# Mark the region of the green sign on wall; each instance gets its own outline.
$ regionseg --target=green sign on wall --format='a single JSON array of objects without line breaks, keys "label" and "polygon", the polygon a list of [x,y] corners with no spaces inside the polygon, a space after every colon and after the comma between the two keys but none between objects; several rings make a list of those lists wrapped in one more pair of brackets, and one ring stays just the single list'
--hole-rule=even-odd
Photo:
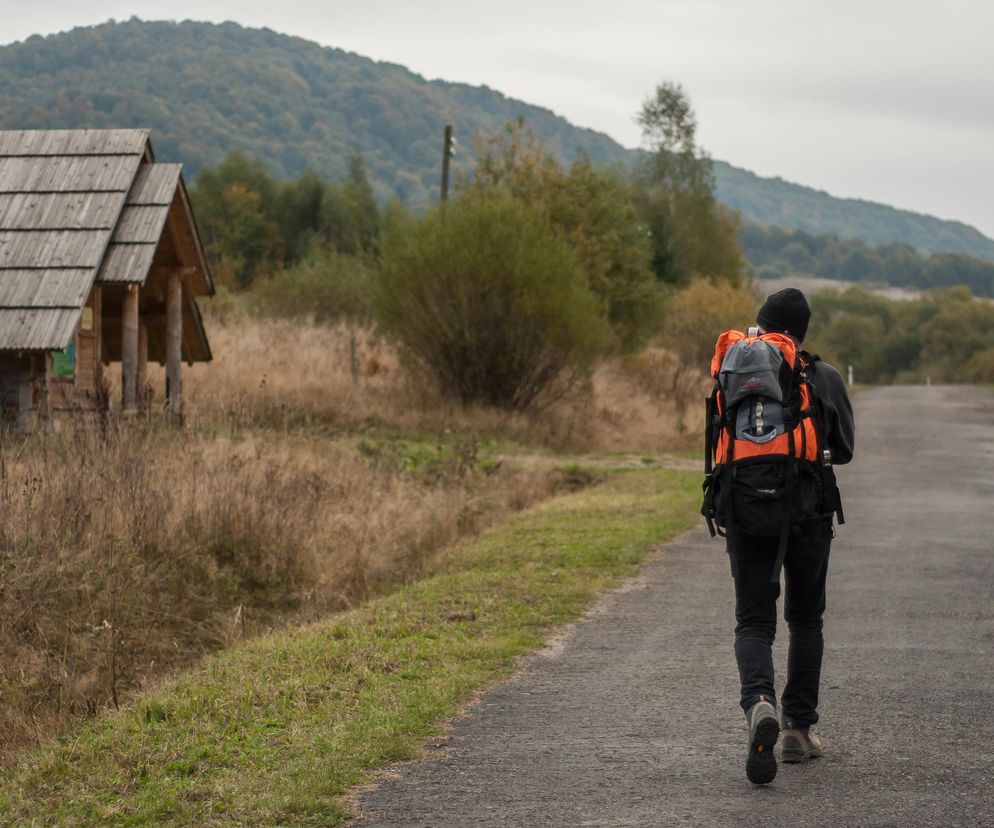
[{"label": "green sign on wall", "polygon": [[63,351],[53,353],[52,366],[52,374],[56,377],[74,377],[75,373],[75,343],[71,341],[67,348]]}]

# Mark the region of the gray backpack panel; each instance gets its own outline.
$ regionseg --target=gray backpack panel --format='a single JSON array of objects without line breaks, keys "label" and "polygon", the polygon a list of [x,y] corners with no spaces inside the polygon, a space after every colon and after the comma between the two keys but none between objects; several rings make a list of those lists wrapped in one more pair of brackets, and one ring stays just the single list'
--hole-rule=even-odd
[{"label": "gray backpack panel", "polygon": [[719,382],[725,398],[726,407],[731,407],[746,397],[757,394],[782,403],[783,399],[779,379],[780,368],[783,362],[782,352],[775,346],[762,340],[749,341],[741,340],[732,345],[725,354],[719,373]]},{"label": "gray backpack panel", "polygon": [[740,340],[731,346],[724,356],[719,374],[719,380],[728,409],[739,403],[739,408],[736,418],[736,438],[765,444],[786,432],[782,409],[783,395],[779,379],[783,356],[776,346],[761,340],[750,342]]},{"label": "gray backpack panel", "polygon": [[748,440],[755,443],[766,443],[785,433],[786,428],[783,417],[782,404],[770,398],[759,396],[753,396],[745,399],[740,405],[736,419],[736,438],[744,440]]}]

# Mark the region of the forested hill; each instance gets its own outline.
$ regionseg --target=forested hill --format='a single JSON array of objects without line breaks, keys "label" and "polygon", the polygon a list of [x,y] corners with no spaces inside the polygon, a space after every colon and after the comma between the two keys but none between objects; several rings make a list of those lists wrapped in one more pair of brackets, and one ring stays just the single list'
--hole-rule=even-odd
[{"label": "forested hill", "polygon": [[[309,167],[331,180],[342,180],[352,153],[362,153],[377,195],[383,200],[395,194],[416,207],[437,196],[442,128],[451,122],[460,142],[454,173],[470,169],[473,134],[495,132],[520,115],[563,159],[583,153],[600,162],[629,164],[635,155],[604,134],[577,127],[548,110],[512,99],[491,88],[424,79],[405,68],[266,30],[244,28],[236,24],[144,22],[134,18],[0,47],[0,128],[150,127],[160,161],[182,160],[190,176],[237,148],[262,159],[276,176],[294,176]],[[994,242],[969,226],[860,201],[838,199],[812,189],[769,178],[717,162],[718,197],[754,221],[815,233],[859,237],[873,244],[904,243],[926,251],[949,250],[994,260]],[[646,78],[647,90],[658,78]]]},{"label": "forested hill", "polygon": [[248,29],[235,24],[143,22],[134,18],[0,47],[0,128],[150,127],[159,160],[181,160],[191,175],[237,148],[259,158],[279,177],[294,176],[309,167],[334,181],[345,177],[351,153],[362,153],[376,193],[384,198],[395,193],[410,204],[422,204],[438,191],[443,125],[452,124],[464,151],[456,155],[456,167],[466,166],[475,130],[493,134],[519,115],[563,157],[574,156],[579,149],[599,162],[627,162],[627,151],[605,135],[576,127],[550,111],[514,100],[486,87],[426,80],[404,68],[264,29]]},{"label": "forested hill", "polygon": [[809,234],[859,238],[873,245],[885,245],[898,242],[926,251],[944,251],[962,253],[994,261],[994,241],[972,226],[864,200],[837,198],[819,190],[775,178],[765,178],[720,161],[715,163],[718,198],[756,223],[803,231]]}]

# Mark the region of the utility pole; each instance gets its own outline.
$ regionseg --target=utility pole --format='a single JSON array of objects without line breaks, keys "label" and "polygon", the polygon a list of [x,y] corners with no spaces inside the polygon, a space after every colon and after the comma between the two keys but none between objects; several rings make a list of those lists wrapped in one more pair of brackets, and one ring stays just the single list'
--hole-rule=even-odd
[{"label": "utility pole", "polygon": [[440,199],[443,204],[447,201],[449,177],[450,160],[455,151],[454,148],[455,140],[452,133],[453,129],[451,125],[446,125],[444,129],[444,140],[442,164],[441,189]]}]

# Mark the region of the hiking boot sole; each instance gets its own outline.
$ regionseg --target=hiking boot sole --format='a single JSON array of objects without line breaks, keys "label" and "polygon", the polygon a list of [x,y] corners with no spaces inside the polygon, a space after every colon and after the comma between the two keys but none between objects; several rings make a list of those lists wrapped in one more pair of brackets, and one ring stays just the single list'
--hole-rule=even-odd
[{"label": "hiking boot sole", "polygon": [[803,751],[781,750],[781,761],[787,764],[797,764],[806,762],[823,756],[823,750],[813,748]]},{"label": "hiking boot sole", "polygon": [[758,785],[767,784],[773,780],[777,772],[777,764],[774,750],[780,731],[780,726],[775,717],[766,717],[757,723],[755,733],[750,741],[746,767],[746,775],[750,782]]}]

